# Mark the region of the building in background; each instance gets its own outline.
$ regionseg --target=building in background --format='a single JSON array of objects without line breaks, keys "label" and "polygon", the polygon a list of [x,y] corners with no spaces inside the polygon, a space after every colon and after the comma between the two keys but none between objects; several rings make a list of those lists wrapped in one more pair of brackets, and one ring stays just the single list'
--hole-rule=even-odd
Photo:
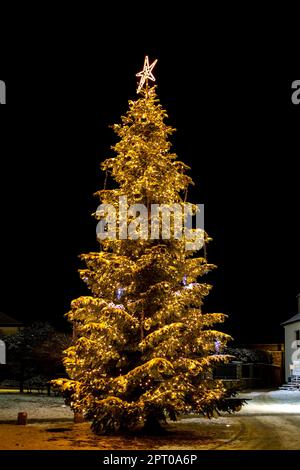
[{"label": "building in background", "polygon": [[233,360],[226,364],[215,367],[214,377],[220,379],[230,382],[239,388],[244,389],[273,388],[279,387],[284,382],[284,344],[280,343],[276,344],[241,344],[234,347],[227,348],[226,353],[233,356]]},{"label": "building in background", "polygon": [[[22,323],[9,316],[5,314],[0,312],[0,367],[6,365],[6,353],[5,336],[12,335],[18,332],[22,327]],[[3,369],[0,368],[0,380],[3,374]]]},{"label": "building in background", "polygon": [[293,378],[299,378],[300,382],[300,294],[298,294],[298,313],[282,324],[285,330],[285,371],[286,381],[289,381]]},{"label": "building in background", "polygon": [[15,319],[1,312],[0,313],[0,336],[2,336],[11,335],[16,333],[23,327],[22,323]]}]

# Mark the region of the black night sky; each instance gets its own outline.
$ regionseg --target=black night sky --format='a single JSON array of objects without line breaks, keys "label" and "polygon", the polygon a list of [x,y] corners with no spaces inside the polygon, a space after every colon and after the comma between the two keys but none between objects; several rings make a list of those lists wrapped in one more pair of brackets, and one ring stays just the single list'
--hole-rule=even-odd
[{"label": "black night sky", "polygon": [[191,174],[197,186],[188,193],[191,201],[205,204],[205,227],[214,240],[208,248],[209,261],[218,265],[218,269],[209,275],[209,281],[215,286],[206,303],[207,311],[225,312],[230,316],[225,328],[239,343],[280,342],[283,338],[281,323],[296,312],[296,296],[300,290],[299,272],[300,260],[299,237],[299,194],[297,160],[299,156],[299,128],[300,108],[291,103],[291,83],[298,77],[284,78],[266,64],[263,50],[247,48],[242,55],[238,48],[222,44],[208,50],[202,40],[185,47],[169,38],[157,46],[150,42],[121,40],[114,45],[97,40],[95,30],[89,37],[45,44],[42,55],[38,48],[20,44],[11,59],[1,67],[1,79],[6,81],[8,106],[1,108],[0,172],[1,218],[0,311],[26,322],[36,319],[47,320],[60,327],[67,327],[63,315],[68,309],[71,298],[88,293],[78,276],[77,269],[83,266],[76,255],[99,249],[95,236],[96,221],[90,216],[99,203],[92,193],[103,187],[103,177],[98,164],[111,154],[110,146],[116,141],[109,125],[118,121],[127,108],[127,101],[136,97],[136,74],[142,67],[145,54],[158,61],[155,71],[160,99],[169,116],[169,123],[178,129],[173,141],[178,157],[192,167]]}]

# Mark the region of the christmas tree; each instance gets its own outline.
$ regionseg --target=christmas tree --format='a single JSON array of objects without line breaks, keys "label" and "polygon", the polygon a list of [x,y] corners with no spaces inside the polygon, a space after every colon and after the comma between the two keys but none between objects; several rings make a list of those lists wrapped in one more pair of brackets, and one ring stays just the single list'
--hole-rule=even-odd
[{"label": "christmas tree", "polygon": [[[188,186],[193,182],[186,172],[189,168],[172,153],[169,137],[175,130],[164,122],[168,116],[159,103],[155,86],[149,86],[149,80],[155,80],[152,72],[155,62],[150,65],[147,56],[143,71],[138,74],[140,81],[137,100],[129,102],[129,111],[114,128],[119,139],[114,148],[115,156],[104,161],[101,166],[114,182],[114,189],[104,188],[97,193],[102,204],[115,208],[115,219],[119,236],[112,238],[107,218],[101,240],[101,251],[82,255],[87,268],[80,271],[80,275],[91,291],[92,296],[83,296],[73,301],[67,317],[73,325],[75,335],[73,344],[65,352],[64,362],[69,378],[54,381],[55,386],[61,390],[73,410],[81,413],[92,422],[92,429],[98,433],[108,433],[143,426],[155,428],[168,419],[174,420],[182,413],[194,413],[211,417],[217,410],[231,410],[235,406],[226,398],[230,395],[221,381],[213,380],[212,371],[215,365],[228,359],[221,351],[230,337],[212,327],[216,324],[223,322],[226,315],[219,313],[203,313],[201,305],[212,287],[197,280],[215,266],[207,263],[206,256],[196,257],[193,250],[186,251],[186,236],[177,237],[173,228],[169,237],[149,238],[149,227],[140,231],[140,237],[128,237],[128,228],[134,219],[129,210],[126,221],[120,209],[120,199],[128,208],[134,204],[143,204],[147,209],[147,222],[150,221],[152,204],[162,204],[166,207],[184,204]],[[103,220],[103,212],[97,210],[96,216]]]}]

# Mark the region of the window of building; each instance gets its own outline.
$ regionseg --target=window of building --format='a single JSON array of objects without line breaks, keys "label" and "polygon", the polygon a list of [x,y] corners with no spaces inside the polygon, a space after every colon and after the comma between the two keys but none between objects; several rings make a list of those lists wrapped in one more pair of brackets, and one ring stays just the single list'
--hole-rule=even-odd
[{"label": "window of building", "polygon": [[298,330],[294,333],[296,333],[296,340],[299,341],[300,339],[300,330]]}]

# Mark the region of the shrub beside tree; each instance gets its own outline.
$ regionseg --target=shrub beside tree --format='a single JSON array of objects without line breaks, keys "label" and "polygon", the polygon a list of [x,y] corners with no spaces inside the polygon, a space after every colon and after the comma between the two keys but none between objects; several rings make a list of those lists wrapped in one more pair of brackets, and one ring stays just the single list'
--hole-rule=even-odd
[{"label": "shrub beside tree", "polygon": [[25,388],[30,391],[34,389],[40,391],[46,388],[50,395],[50,380],[54,377],[62,374],[64,369],[62,363],[62,351],[71,344],[71,336],[62,332],[57,331],[53,326],[48,323],[36,322],[13,335],[4,337],[7,348],[7,359],[9,370],[9,378],[13,381],[17,381],[19,385],[19,389],[22,394]]}]

